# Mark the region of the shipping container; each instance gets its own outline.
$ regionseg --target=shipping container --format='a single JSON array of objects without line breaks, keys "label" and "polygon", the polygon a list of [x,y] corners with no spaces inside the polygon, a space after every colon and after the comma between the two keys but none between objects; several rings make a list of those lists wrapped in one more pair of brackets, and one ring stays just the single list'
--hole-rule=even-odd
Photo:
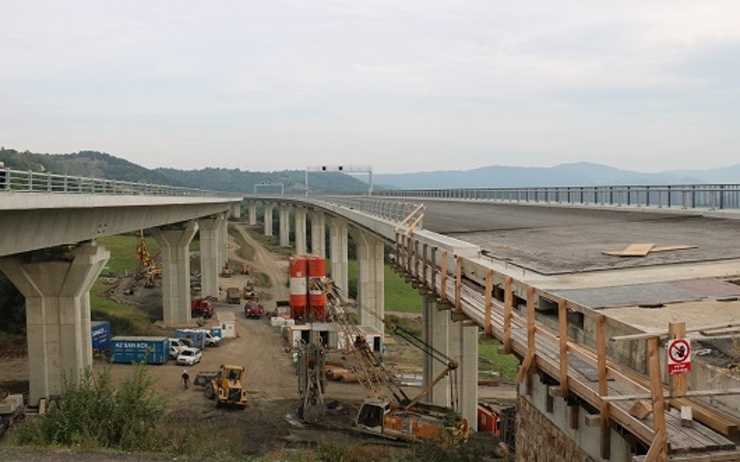
[{"label": "shipping container", "polygon": [[110,339],[111,355],[115,363],[131,363],[164,364],[169,360],[169,339],[166,337],[123,337],[117,336]]},{"label": "shipping container", "polygon": [[111,335],[110,330],[110,325],[109,321],[92,321],[91,324],[92,349],[94,355],[106,352],[108,352],[110,348],[110,339]]},{"label": "shipping container", "polygon": [[233,311],[221,311],[216,314],[217,319],[217,323],[221,329],[222,334],[221,337],[222,339],[229,338],[233,338],[237,337],[236,323],[236,319]]},{"label": "shipping container", "polygon": [[178,329],[175,334],[175,338],[185,338],[189,339],[193,342],[193,346],[201,350],[205,349],[206,345],[206,336],[204,330],[194,329]]}]

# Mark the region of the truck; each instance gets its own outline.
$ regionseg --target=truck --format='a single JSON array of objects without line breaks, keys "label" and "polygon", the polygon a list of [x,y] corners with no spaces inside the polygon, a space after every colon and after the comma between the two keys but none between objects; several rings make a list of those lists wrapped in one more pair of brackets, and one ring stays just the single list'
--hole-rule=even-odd
[{"label": "truck", "polygon": [[182,338],[189,339],[193,342],[193,347],[203,350],[206,346],[206,335],[204,330],[198,329],[178,329],[175,333],[175,337],[180,339]]},{"label": "truck", "polygon": [[214,307],[212,303],[209,299],[201,298],[195,298],[191,300],[191,317],[195,317],[212,318],[214,311]]},{"label": "truck", "polygon": [[119,363],[132,363],[163,364],[167,363],[169,356],[169,339],[165,337],[123,336],[117,336],[110,339],[111,356],[114,362]]},{"label": "truck", "polygon": [[261,318],[264,313],[264,306],[257,300],[253,299],[247,301],[244,306],[245,316],[248,318],[257,318],[257,319]]},{"label": "truck", "polygon": [[227,303],[232,304],[239,304],[241,301],[242,294],[240,289],[237,287],[228,287],[226,293],[226,299]]},{"label": "truck", "polygon": [[217,408],[223,405],[234,405],[242,408],[246,408],[248,400],[246,391],[243,384],[243,380],[245,369],[243,366],[231,365],[222,365],[219,371],[203,371],[198,373],[193,383],[204,386],[204,393],[207,399],[213,399]]},{"label": "truck", "polygon": [[110,323],[107,321],[91,321],[91,334],[93,355],[97,355],[105,353],[110,350]]}]

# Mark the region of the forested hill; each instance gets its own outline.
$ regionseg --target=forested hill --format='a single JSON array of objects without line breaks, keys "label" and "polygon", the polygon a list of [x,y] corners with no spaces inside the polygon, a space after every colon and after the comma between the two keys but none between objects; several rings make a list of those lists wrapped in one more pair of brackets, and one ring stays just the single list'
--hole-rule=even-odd
[{"label": "forested hill", "polygon": [[[25,152],[1,148],[0,159],[9,169],[38,172],[46,172],[79,176],[190,187],[218,191],[252,194],[255,190],[255,185],[259,184],[258,193],[278,193],[281,185],[286,194],[298,194],[305,191],[305,171],[258,172],[242,171],[238,169],[208,168],[187,171],[170,168],[162,168],[151,170],[109,154],[92,151],[82,151],[70,154],[44,154]],[[340,173],[317,173],[309,173],[309,189],[315,192],[367,192],[367,184],[354,177]],[[274,183],[273,187],[263,186]]]},{"label": "forested hill", "polygon": [[[154,170],[173,180],[191,187],[213,190],[251,194],[255,192],[255,185],[259,185],[256,193],[279,193],[281,186],[287,194],[293,194],[305,192],[306,171],[288,170],[273,172],[253,172],[236,169],[210,168],[199,170],[187,171],[161,168]],[[340,173],[309,173],[309,190],[316,192],[362,192],[367,191],[367,184],[354,177]]]}]

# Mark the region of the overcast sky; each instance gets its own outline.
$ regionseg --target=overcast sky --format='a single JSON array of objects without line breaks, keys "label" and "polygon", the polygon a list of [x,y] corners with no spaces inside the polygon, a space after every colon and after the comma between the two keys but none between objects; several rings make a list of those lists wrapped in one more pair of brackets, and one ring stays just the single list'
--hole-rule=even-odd
[{"label": "overcast sky", "polygon": [[491,0],[315,0],[204,1],[5,0],[0,3],[0,146],[34,152],[69,153],[81,150],[103,151],[147,167],[199,168],[209,166],[264,171],[305,168],[320,165],[369,165],[378,173],[468,169],[490,165],[545,166],[584,161],[647,172],[684,168],[705,169],[740,163],[740,3],[736,0],[505,1]]}]

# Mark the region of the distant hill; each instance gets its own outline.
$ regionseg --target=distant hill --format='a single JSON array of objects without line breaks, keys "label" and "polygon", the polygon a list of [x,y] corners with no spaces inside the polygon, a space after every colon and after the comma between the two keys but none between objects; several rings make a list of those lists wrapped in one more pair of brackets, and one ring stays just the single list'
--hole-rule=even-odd
[{"label": "distant hill", "polygon": [[8,168],[27,171],[43,172],[126,181],[151,183],[155,184],[182,185],[157,172],[145,168],[109,154],[92,151],[82,151],[71,154],[40,154],[27,152],[20,152],[10,149],[0,149],[0,160],[4,161]]},{"label": "distant hill", "polygon": [[[85,151],[69,154],[43,154],[4,149],[0,150],[0,158],[9,169],[39,172],[47,172],[79,176],[190,187],[218,191],[253,194],[256,184],[282,184],[285,194],[298,194],[305,191],[305,171],[253,172],[236,169],[208,168],[187,171],[170,168],[163,168],[151,170],[109,154],[92,151]],[[367,184],[354,177],[340,173],[317,173],[309,173],[309,188],[316,192],[367,192]],[[279,193],[279,185],[271,188],[261,186],[257,192],[268,193]]]},{"label": "distant hill", "polygon": [[[440,171],[400,174],[374,174],[375,183],[391,189],[473,188],[541,187],[552,186],[636,185],[657,184],[682,184],[711,182],[701,177],[699,171],[690,171],[655,173],[643,173],[618,169],[598,164],[584,162],[580,163],[561,164],[550,168],[532,167],[492,166],[469,170]],[[735,167],[740,171],[740,165]],[[734,181],[740,180],[739,176]]]},{"label": "distant hill", "polygon": [[[155,171],[177,182],[188,186],[202,189],[251,194],[255,193],[255,185],[260,185],[257,189],[257,193],[278,193],[281,184],[286,194],[293,194],[304,192],[306,179],[305,171],[289,170],[274,172],[253,172],[236,169],[210,168],[187,171],[168,168],[160,168]],[[357,192],[361,193],[367,191],[367,185],[358,179],[342,173],[309,173],[309,190],[317,192]]]}]

